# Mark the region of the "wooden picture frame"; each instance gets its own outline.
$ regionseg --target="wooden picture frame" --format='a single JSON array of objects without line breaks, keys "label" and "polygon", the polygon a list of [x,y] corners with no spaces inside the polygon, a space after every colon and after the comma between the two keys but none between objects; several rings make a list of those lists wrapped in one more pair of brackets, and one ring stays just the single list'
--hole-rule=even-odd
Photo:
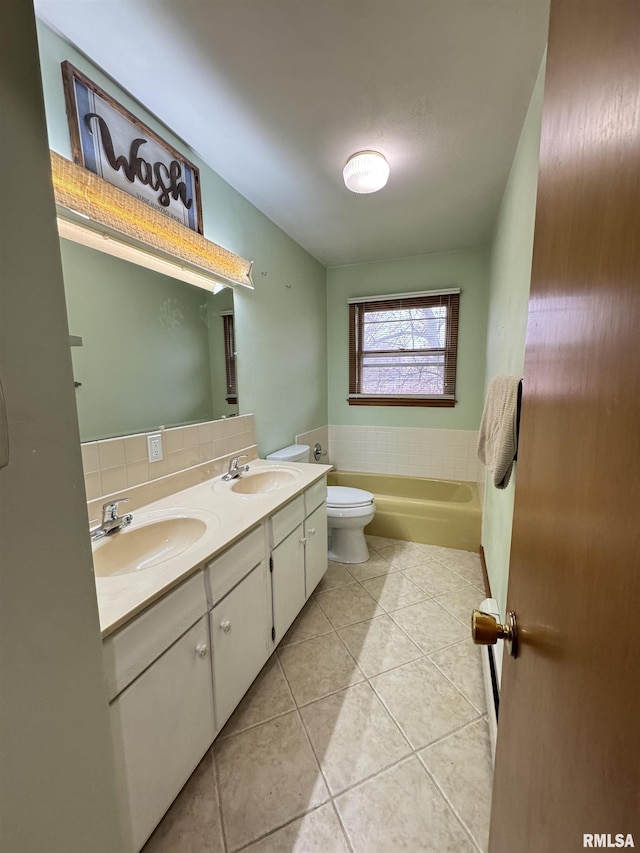
[{"label": "wooden picture frame", "polygon": [[76,164],[98,175],[110,183],[199,234],[203,234],[199,169],[194,164],[70,63],[65,61],[61,64],[66,110],[70,134],[72,157]]}]

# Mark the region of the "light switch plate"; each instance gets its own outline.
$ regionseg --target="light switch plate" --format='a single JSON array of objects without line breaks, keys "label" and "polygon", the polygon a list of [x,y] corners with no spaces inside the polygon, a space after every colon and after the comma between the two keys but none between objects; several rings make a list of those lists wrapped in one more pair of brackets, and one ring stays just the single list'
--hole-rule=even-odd
[{"label": "light switch plate", "polygon": [[156,433],[147,435],[148,453],[148,462],[154,462],[161,461],[163,458],[162,440],[161,433]]}]

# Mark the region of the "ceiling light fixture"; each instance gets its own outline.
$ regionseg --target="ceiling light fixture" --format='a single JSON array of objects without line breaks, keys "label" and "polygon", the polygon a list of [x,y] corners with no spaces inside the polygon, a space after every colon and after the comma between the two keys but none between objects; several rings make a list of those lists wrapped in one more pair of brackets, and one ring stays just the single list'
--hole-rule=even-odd
[{"label": "ceiling light fixture", "polygon": [[363,194],[372,193],[381,189],[386,185],[390,171],[389,164],[381,153],[370,150],[356,152],[348,160],[343,170],[343,176],[346,187],[354,193]]}]

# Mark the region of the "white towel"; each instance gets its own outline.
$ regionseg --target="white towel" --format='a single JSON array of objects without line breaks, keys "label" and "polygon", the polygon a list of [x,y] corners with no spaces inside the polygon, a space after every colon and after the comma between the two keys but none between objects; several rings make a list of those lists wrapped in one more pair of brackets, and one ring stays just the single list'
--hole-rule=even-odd
[{"label": "white towel", "polygon": [[506,489],[510,480],[517,448],[518,389],[520,381],[519,377],[500,375],[491,379],[481,420],[477,451],[479,460],[486,464],[492,476],[495,487],[499,489]]}]

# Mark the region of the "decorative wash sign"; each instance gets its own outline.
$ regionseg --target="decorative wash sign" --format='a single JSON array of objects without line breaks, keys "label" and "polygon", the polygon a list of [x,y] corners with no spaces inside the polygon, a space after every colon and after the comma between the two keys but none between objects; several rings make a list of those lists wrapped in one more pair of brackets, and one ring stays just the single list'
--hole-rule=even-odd
[{"label": "decorative wash sign", "polygon": [[198,233],[203,234],[199,176],[197,168],[147,126],[69,63],[64,61],[62,68],[67,114],[74,162],[100,176],[113,185]]}]

